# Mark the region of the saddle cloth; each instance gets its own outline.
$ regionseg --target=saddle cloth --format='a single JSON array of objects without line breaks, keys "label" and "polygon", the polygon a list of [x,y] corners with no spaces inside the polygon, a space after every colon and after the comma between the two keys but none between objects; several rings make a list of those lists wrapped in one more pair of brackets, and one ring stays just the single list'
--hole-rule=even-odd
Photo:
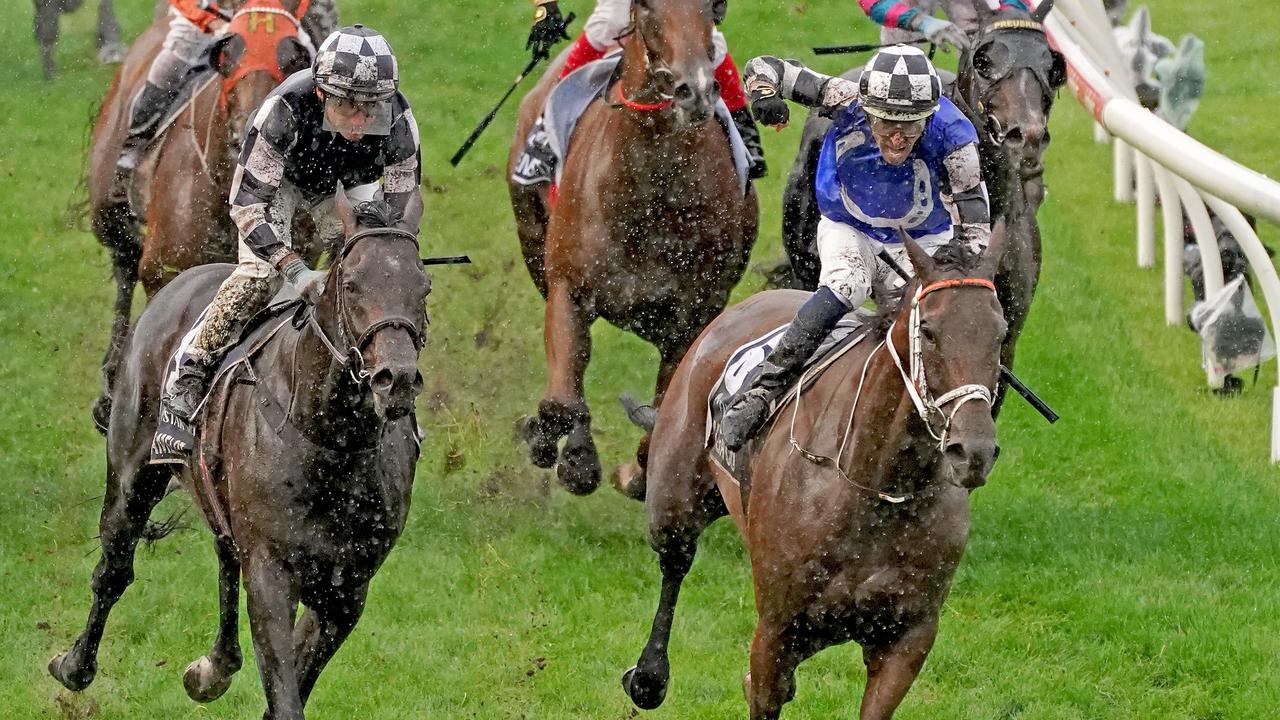
[{"label": "saddle cloth", "polygon": [[[774,348],[789,325],[783,325],[741,346],[732,353],[708,398],[708,417],[706,441],[711,459],[732,476],[745,490],[749,485],[749,460],[753,453],[755,443],[765,435],[764,431],[736,452],[728,450],[720,439],[719,427],[723,414],[740,390],[749,387],[761,373],[764,360]],[[822,372],[867,336],[869,312],[859,309],[846,314],[805,364],[802,376],[803,386],[794,386],[771,402],[768,412],[770,422],[785,407],[813,384]]]},{"label": "saddle cloth", "polygon": [[[549,94],[542,119],[551,149],[556,159],[556,185],[560,182],[566,156],[577,121],[593,101],[601,97],[610,86],[622,58],[621,53],[615,53],[600,60],[589,63],[564,77]],[[745,193],[748,180],[747,172],[749,167],[746,148],[723,100],[717,100],[715,112],[717,118],[729,137],[735,166],[738,172],[741,192]]]}]

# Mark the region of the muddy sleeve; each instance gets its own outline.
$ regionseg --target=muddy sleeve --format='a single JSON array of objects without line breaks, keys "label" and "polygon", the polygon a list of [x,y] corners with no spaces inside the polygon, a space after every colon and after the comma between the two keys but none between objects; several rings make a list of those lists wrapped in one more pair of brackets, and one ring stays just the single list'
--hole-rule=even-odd
[{"label": "muddy sleeve", "polygon": [[955,234],[973,250],[982,250],[989,244],[991,228],[990,210],[985,186],[982,180],[979,154],[975,143],[968,143],[956,149],[946,156],[943,161],[945,171],[944,188],[951,196],[959,221]]},{"label": "muddy sleeve", "polygon": [[798,61],[791,59],[785,60],[770,56],[752,58],[745,66],[745,84],[748,92],[764,95],[774,94],[809,107],[834,107],[847,105],[857,100],[858,96],[857,84],[842,78],[829,76],[809,69]]},{"label": "muddy sleeve", "polygon": [[412,194],[418,191],[421,181],[421,158],[419,130],[411,109],[406,103],[397,103],[398,116],[393,124],[390,135],[383,179],[384,197],[395,209],[403,213]]},{"label": "muddy sleeve", "polygon": [[294,116],[287,104],[277,95],[267,99],[251,120],[234,176],[230,195],[231,217],[238,229],[240,237],[257,257],[270,263],[288,250],[273,228],[269,208],[283,180],[287,153],[291,151],[297,135]]}]

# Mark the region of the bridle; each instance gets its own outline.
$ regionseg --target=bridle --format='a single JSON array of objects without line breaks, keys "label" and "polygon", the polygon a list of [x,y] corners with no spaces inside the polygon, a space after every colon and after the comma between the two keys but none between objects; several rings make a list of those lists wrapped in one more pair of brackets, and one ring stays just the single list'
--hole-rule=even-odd
[{"label": "bridle", "polygon": [[[353,248],[362,240],[372,237],[397,238],[410,241],[418,249],[417,236],[411,232],[397,228],[369,228],[357,232],[348,238],[329,271],[336,288],[335,306],[336,310],[338,335],[337,343],[330,339],[317,320],[314,309],[308,310],[308,322],[339,365],[347,369],[357,383],[367,383],[371,375],[364,367],[363,350],[378,332],[390,328],[401,328],[407,331],[416,348],[420,351],[425,344],[425,330],[420,323],[404,316],[388,315],[373,322],[359,332],[355,331],[350,318],[350,312],[341,278],[342,264]],[[348,347],[345,353],[339,347]]]},{"label": "bridle", "polygon": [[[932,396],[923,362],[923,344],[921,340],[921,320],[920,301],[933,292],[962,287],[980,287],[990,290],[994,295],[996,288],[992,281],[980,278],[960,278],[940,281],[919,288],[912,298],[908,321],[908,341],[909,371],[905,366],[891,338],[897,320],[891,325],[886,337],[886,344],[919,416],[924,422],[931,436],[938,441],[939,450],[945,450],[948,433],[953,419],[963,405],[970,401],[981,400],[991,407],[994,395],[990,388],[982,384],[965,384],[952,389],[937,397]],[[940,430],[934,431],[934,417],[942,419]],[[948,414],[943,408],[951,403],[955,403]]]},{"label": "bridle", "polygon": [[614,108],[625,108],[640,112],[654,112],[671,108],[675,95],[657,88],[670,86],[675,82],[675,73],[659,58],[655,58],[646,36],[633,17],[631,24],[614,39],[619,43],[628,36],[637,35],[643,51],[645,63],[646,86],[652,89],[660,99],[657,103],[643,103],[627,96],[621,82],[616,83],[616,104],[609,104]]},{"label": "bridle", "polygon": [[[983,27],[972,51],[966,53],[962,68],[966,66],[971,79],[967,87],[960,88],[964,102],[985,118],[984,129],[992,143],[1002,145],[1008,133],[995,115],[987,113],[987,104],[998,85],[1018,70],[1025,69],[1031,71],[1041,88],[1042,109],[1047,117],[1051,110],[1054,97],[1060,85],[1055,85],[1055,77],[1050,77],[1060,70],[1065,71],[1065,63],[1058,52],[1049,47],[1043,24],[1033,19],[1009,18],[995,21]],[[1046,69],[1037,62],[1041,57],[1028,59],[1018,55],[1009,46],[1013,43],[1004,43],[1000,36],[1013,32],[1015,37],[1022,34],[1018,31],[1037,33],[1044,40],[1051,66]],[[1004,51],[1010,54],[991,78],[978,71],[976,59],[986,48],[998,42],[1005,46]]]},{"label": "bridle", "polygon": [[[791,422],[789,442],[792,448],[812,463],[831,467],[851,486],[874,495],[885,502],[901,504],[914,495],[889,493],[855,481],[842,468],[842,459],[847,447],[871,360],[881,348],[887,346],[915,408],[932,437],[937,440],[940,451],[945,451],[947,434],[954,416],[965,403],[974,400],[981,400],[992,406],[993,394],[990,388],[981,384],[964,384],[935,398],[930,393],[923,364],[923,348],[920,338],[920,300],[933,292],[961,287],[981,287],[996,293],[993,281],[979,278],[961,278],[940,281],[918,288],[912,299],[908,323],[910,370],[905,369],[892,339],[897,320],[892,323],[881,342],[867,355],[839,448],[834,458],[815,453],[801,446],[796,438],[795,426],[799,411],[800,393],[806,382],[803,374],[798,383]],[[934,430],[934,416],[941,416],[943,423],[940,432]],[[956,403],[949,414],[942,409],[952,402]]]}]

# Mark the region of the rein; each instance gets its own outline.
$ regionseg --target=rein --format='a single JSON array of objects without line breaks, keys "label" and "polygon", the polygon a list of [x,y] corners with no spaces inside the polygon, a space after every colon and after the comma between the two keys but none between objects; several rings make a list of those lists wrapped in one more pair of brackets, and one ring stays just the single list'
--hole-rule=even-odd
[{"label": "rein", "polygon": [[[925,296],[941,290],[962,287],[981,287],[996,293],[994,282],[979,278],[961,278],[940,281],[918,289],[913,299],[909,318],[910,372],[906,371],[891,339],[896,320],[890,327],[884,338],[867,356],[860,374],[858,386],[838,451],[834,458],[812,452],[800,445],[796,438],[795,425],[800,403],[799,393],[795,398],[790,427],[790,446],[808,460],[818,465],[833,467],[843,480],[854,487],[874,495],[885,502],[900,504],[912,498],[913,494],[892,494],[857,482],[844,471],[842,462],[852,430],[855,413],[859,404],[871,360],[882,348],[887,347],[918,413],[932,437],[939,442],[939,450],[945,450],[947,434],[952,420],[962,405],[972,400],[982,400],[990,406],[994,401],[990,388],[979,384],[966,384],[951,390],[936,399],[930,396],[923,364],[923,350],[920,340],[919,302]],[[931,418],[936,413],[943,416],[944,421],[941,433],[935,432]],[[943,413],[941,407],[959,400],[949,415]],[[797,386],[803,388],[805,380],[803,374]]]},{"label": "rein", "polygon": [[[357,383],[365,383],[371,375],[364,369],[363,349],[380,330],[396,327],[403,328],[408,332],[416,348],[420,349],[425,345],[424,331],[417,322],[402,316],[388,316],[375,321],[359,333],[354,332],[342,283],[339,278],[336,283],[336,308],[339,337],[338,342],[334,342],[320,325],[314,311],[308,312],[308,322],[337,363],[348,370]],[[408,240],[418,247],[417,236],[411,232],[395,228],[370,228],[356,232],[347,239],[330,271],[337,274],[341,271],[342,263],[357,243],[369,237],[393,237]],[[348,347],[346,353],[339,349],[342,344]]]}]

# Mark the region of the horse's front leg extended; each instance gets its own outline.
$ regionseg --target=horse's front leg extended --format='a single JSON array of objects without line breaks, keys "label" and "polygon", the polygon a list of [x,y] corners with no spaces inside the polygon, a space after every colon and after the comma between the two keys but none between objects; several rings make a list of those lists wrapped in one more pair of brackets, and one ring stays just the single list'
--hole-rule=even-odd
[{"label": "horse's front leg extended", "polygon": [[[576,494],[590,493],[599,485],[600,465],[590,428],[590,415],[584,398],[583,378],[591,353],[590,325],[594,318],[594,310],[589,300],[578,296],[562,280],[550,279],[545,317],[544,338],[547,361],[548,383],[536,417],[524,426],[524,435],[530,446],[531,459],[537,466],[548,467],[559,459],[557,474],[567,489]],[[557,443],[567,434],[568,439],[562,452],[557,453]]]},{"label": "horse's front leg extended", "polygon": [[931,618],[912,627],[892,642],[876,646],[864,646],[864,659],[867,669],[867,683],[861,707],[860,720],[887,720],[891,718],[920,671],[936,637],[937,629],[937,618]]},{"label": "horse's front leg extended", "polygon": [[263,720],[303,720],[302,704],[296,672],[293,639],[294,614],[298,597],[297,580],[278,558],[273,557],[266,548],[260,546],[252,549],[246,562],[244,576],[249,614],[256,659],[267,702],[267,710]]}]

